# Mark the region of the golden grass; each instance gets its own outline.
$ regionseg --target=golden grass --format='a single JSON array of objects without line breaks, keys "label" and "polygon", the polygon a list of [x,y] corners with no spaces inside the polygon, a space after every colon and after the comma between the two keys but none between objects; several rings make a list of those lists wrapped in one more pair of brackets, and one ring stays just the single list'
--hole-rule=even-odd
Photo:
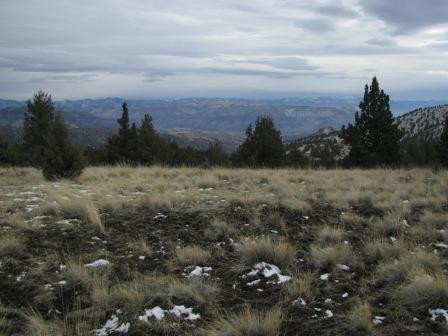
[{"label": "golden grass", "polygon": [[357,332],[361,335],[371,335],[374,333],[373,316],[370,305],[364,302],[357,302],[348,313],[348,317],[350,326],[349,327],[353,330]]},{"label": "golden grass", "polygon": [[220,291],[220,287],[214,282],[197,277],[194,277],[185,281],[174,280],[169,285],[169,294],[170,298],[173,303],[182,302],[192,303],[196,307],[207,307],[208,310],[217,308],[215,307]]},{"label": "golden grass", "polygon": [[274,308],[268,311],[263,312],[247,308],[237,314],[228,316],[224,316],[212,323],[210,327],[206,329],[205,334],[211,336],[279,336],[280,327],[282,322],[282,314],[279,308]]},{"label": "golden grass", "polygon": [[341,229],[328,226],[323,226],[319,231],[317,235],[317,239],[316,241],[321,247],[337,244],[342,242],[345,236],[345,232]]},{"label": "golden grass", "polygon": [[85,201],[81,199],[73,199],[71,200],[65,200],[59,201],[60,207],[62,212],[67,216],[75,217],[80,218],[86,221],[90,224],[95,231],[99,233],[105,233],[105,226],[101,219],[97,209],[93,203]]},{"label": "golden grass", "polygon": [[292,278],[292,280],[285,285],[285,291],[287,295],[288,299],[292,301],[300,298],[304,300],[307,304],[314,300],[313,287],[313,279],[316,277],[311,273],[306,273],[304,274],[300,274]]},{"label": "golden grass", "polygon": [[354,261],[354,256],[352,248],[348,245],[342,244],[321,248],[321,247],[312,246],[310,252],[310,256],[313,263],[317,268],[325,270],[331,270],[338,264],[348,265],[352,265]]},{"label": "golden grass", "polygon": [[238,249],[242,262],[246,267],[250,267],[259,262],[264,262],[271,263],[280,267],[287,267],[293,264],[295,261],[296,250],[291,244],[281,238],[275,240],[268,237],[261,237],[259,238],[247,239],[240,242]]},{"label": "golden grass", "polygon": [[211,256],[209,252],[197,245],[188,246],[183,248],[176,249],[175,263],[180,266],[187,266],[206,265],[209,260],[210,260]]},{"label": "golden grass", "polygon": [[444,275],[438,275],[434,277],[427,274],[421,274],[414,277],[409,284],[405,285],[399,290],[398,295],[400,302],[404,305],[418,311],[424,311],[429,308],[448,308],[448,278]]}]

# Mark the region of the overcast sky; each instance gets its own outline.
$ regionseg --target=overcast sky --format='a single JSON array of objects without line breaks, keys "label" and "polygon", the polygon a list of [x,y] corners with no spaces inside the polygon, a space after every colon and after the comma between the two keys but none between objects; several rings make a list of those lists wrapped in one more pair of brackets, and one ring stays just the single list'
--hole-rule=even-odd
[{"label": "overcast sky", "polygon": [[376,74],[382,86],[393,98],[426,99],[448,98],[448,0],[162,0],[1,0],[0,15],[0,98],[28,99],[37,89],[48,90],[57,99],[117,96],[128,98],[206,96],[225,97],[360,96],[366,83]]}]

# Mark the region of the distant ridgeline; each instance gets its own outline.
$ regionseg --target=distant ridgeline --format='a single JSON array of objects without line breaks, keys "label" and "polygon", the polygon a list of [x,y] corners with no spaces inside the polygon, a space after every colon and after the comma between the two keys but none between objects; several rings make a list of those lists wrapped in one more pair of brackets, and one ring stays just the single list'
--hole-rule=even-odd
[{"label": "distant ridgeline", "polygon": [[[404,114],[396,118],[396,122],[401,130],[403,130],[402,143],[409,144],[423,143],[424,145],[438,140],[442,132],[446,118],[448,117],[448,105],[439,105],[439,106],[419,108]],[[340,160],[347,156],[350,148],[343,141],[339,134],[339,130],[331,127],[326,127],[308,136],[292,140],[286,141],[287,148],[296,148],[308,158],[320,161],[325,160]]]}]

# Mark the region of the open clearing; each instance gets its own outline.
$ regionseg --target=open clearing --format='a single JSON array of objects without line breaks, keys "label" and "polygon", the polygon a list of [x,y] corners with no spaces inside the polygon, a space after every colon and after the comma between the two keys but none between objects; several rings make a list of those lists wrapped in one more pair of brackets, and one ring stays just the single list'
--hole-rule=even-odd
[{"label": "open clearing", "polygon": [[0,169],[0,335],[214,335],[218,336],[333,335],[440,335],[448,333],[448,172],[425,170],[271,170],[136,168],[121,166],[89,168],[76,181],[46,182],[37,170],[25,168]]}]

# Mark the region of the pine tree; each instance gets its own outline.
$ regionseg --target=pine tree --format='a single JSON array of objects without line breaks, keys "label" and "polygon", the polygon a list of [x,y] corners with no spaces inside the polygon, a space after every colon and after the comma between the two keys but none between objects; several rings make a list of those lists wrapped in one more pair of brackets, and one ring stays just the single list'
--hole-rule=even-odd
[{"label": "pine tree", "polygon": [[109,162],[113,163],[122,161],[126,161],[130,160],[130,148],[131,132],[128,107],[126,101],[122,105],[122,115],[117,121],[119,127],[118,134],[113,136],[108,139],[108,152]]},{"label": "pine tree", "polygon": [[0,138],[0,166],[11,165],[15,164],[16,162],[17,157],[16,153],[15,146],[13,146],[1,137]]},{"label": "pine tree", "polygon": [[54,118],[54,106],[51,95],[43,91],[38,91],[33,97],[33,99],[27,102],[27,111],[24,116],[23,133],[23,147],[26,163],[35,166],[41,166],[45,150],[48,146],[52,125]]},{"label": "pine tree", "polygon": [[284,163],[285,151],[280,131],[275,128],[273,121],[270,117],[258,117],[255,124],[255,128],[252,132],[251,124],[246,131],[246,139],[239,147],[234,157],[234,160],[237,165],[258,166],[275,167],[282,165]]},{"label": "pine tree", "polygon": [[437,145],[437,152],[439,161],[443,166],[448,167],[448,115],[447,115],[441,137]]},{"label": "pine tree", "polygon": [[68,126],[64,122],[61,115],[59,113],[55,118],[52,124],[51,132],[48,141],[48,145],[44,150],[43,160],[42,165],[44,177],[49,180],[54,180],[62,178],[72,178],[81,174],[84,167],[84,161],[81,150],[69,140]]},{"label": "pine tree", "polygon": [[400,150],[399,143],[402,133],[394,122],[395,120],[390,109],[389,96],[380,88],[376,77],[374,77],[371,86],[365,85],[364,98],[360,103],[359,110],[355,115],[355,125],[350,124],[346,127],[344,126],[341,131],[341,135],[347,144],[351,146],[350,153],[346,159],[346,163],[353,166],[368,166],[391,165],[398,163]]},{"label": "pine tree", "polygon": [[157,148],[159,144],[159,139],[154,128],[153,124],[152,119],[149,115],[145,115],[143,119],[140,127],[138,130],[138,136],[139,156],[142,163],[147,164],[152,164],[156,159],[157,152]]}]

